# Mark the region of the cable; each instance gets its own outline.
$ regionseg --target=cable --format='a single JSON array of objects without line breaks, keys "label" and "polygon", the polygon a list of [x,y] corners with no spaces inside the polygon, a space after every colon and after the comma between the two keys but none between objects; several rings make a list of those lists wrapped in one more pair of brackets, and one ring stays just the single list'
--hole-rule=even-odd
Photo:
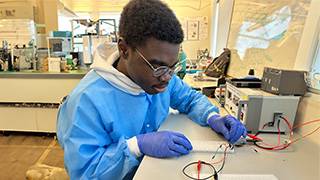
[{"label": "cable", "polygon": [[251,134],[247,134],[247,136],[251,138],[252,140],[261,141],[263,140],[255,135]]},{"label": "cable", "polygon": [[217,172],[217,173],[221,172],[224,167],[225,163],[226,156],[226,152],[229,147],[231,148],[233,148],[233,146],[231,147],[230,146],[228,147],[227,145],[224,151],[223,160],[222,164],[220,168]]},{"label": "cable", "polygon": [[197,166],[197,171],[198,179],[200,179],[201,166],[201,162],[199,159]]},{"label": "cable", "polygon": [[[319,122],[320,122],[320,119],[315,119],[317,120],[312,120],[307,122],[295,125],[292,129],[296,129],[312,123]],[[311,135],[320,129],[320,125],[319,127],[309,133],[306,134],[301,137],[294,140],[292,140],[291,144],[296,142],[306,137]]]},{"label": "cable", "polygon": [[290,144],[292,144],[306,137],[311,135],[320,129],[320,126],[317,127],[317,128],[309,133],[308,133],[305,135],[304,135],[301,137],[291,141]]},{"label": "cable", "polygon": [[[254,142],[254,146],[255,145],[260,148],[268,150],[281,150],[285,149],[291,145],[291,144],[295,143],[300,140],[306,137],[311,135],[316,132],[320,129],[320,126],[315,129],[309,133],[306,134],[301,137],[294,139],[293,138],[293,130],[304,126],[312,123],[319,122],[320,122],[320,119],[318,119],[310,121],[293,126],[290,123],[286,117],[284,117],[280,116],[281,119],[284,120],[288,127],[290,131],[288,132],[290,133],[289,137],[289,141],[283,144],[279,144],[280,135],[279,122],[278,123],[278,144],[277,146],[273,146],[269,147],[261,146],[258,142]],[[258,132],[257,135],[259,134]],[[262,143],[265,144],[267,143]]]},{"label": "cable", "polygon": [[[220,160],[216,162],[210,163],[203,161],[200,160],[196,162],[192,162],[188,164],[184,167],[182,171],[184,175],[191,179],[198,180],[204,180],[208,179],[212,177],[214,177],[215,180],[218,180],[218,173],[221,172],[224,167],[225,163],[226,156],[228,148],[233,149],[234,147],[233,145],[229,144],[221,144],[217,149],[213,155],[211,159],[213,160],[216,156],[219,150],[220,149],[224,146],[225,146],[223,158]],[[210,175],[210,176],[200,179],[200,172],[202,164],[209,166],[212,170],[213,168],[213,174]],[[196,164],[197,166],[197,176],[198,178],[193,177],[186,173],[186,169],[191,166]],[[217,164],[219,163],[222,162],[222,164],[219,170],[217,171],[213,165],[213,164]]]},{"label": "cable", "polygon": [[317,122],[320,122],[320,119],[315,119],[317,120],[313,120],[299,124],[296,125],[292,128],[294,129],[305,126],[306,125]]},{"label": "cable", "polygon": [[[254,142],[254,146],[255,145],[260,148],[262,149],[269,150],[281,150],[285,149],[289,146],[291,141],[293,137],[293,133],[292,126],[289,121],[285,118],[284,119],[281,115],[280,118],[285,121],[290,131],[289,143],[280,144],[280,119],[277,124],[278,134],[278,144],[275,146],[270,145],[263,142],[262,143],[268,146],[272,146],[270,147],[263,146],[259,144],[257,143],[259,142]],[[258,132],[257,134],[259,134]]]},{"label": "cable", "polygon": [[[274,146],[263,142],[262,140],[262,143],[267,146],[262,146],[263,145],[258,144],[258,142],[254,142],[254,146],[255,145],[260,148],[262,149],[269,150],[281,150],[286,148],[287,147],[289,146],[286,144],[282,144],[281,146],[280,141],[280,119],[277,124],[278,134],[278,145]],[[290,123],[286,120],[284,119],[286,122],[290,130],[290,134],[291,136],[292,129]],[[259,131],[257,134],[256,132],[256,136],[260,133]],[[269,147],[265,147],[268,146],[271,146]]]},{"label": "cable", "polygon": [[[212,164],[202,161],[198,161],[196,162],[192,162],[188,164],[184,167],[182,171],[184,175],[191,179],[196,180],[206,180],[212,178],[210,177],[214,177],[215,180],[218,180],[218,176],[217,172],[215,168]],[[199,162],[201,166],[202,164],[207,166],[210,167],[213,171],[213,172],[210,176],[203,178],[200,179],[199,175],[198,178],[195,178],[186,173],[186,169],[191,166],[193,165],[197,165],[198,168],[198,164]]]},{"label": "cable", "polygon": [[280,121],[279,119],[277,124],[278,136],[278,144],[277,145],[279,146],[281,142],[281,138],[280,125]]},{"label": "cable", "polygon": [[[259,141],[266,146],[275,146],[264,142],[263,141],[261,138],[257,137],[260,133],[259,131],[254,135],[250,135],[252,136],[247,135],[250,137],[254,140],[257,140],[254,142],[258,142]],[[279,128],[280,124],[279,125],[280,121],[280,119],[277,124],[278,136],[278,143],[277,147],[278,146],[280,145],[279,140],[280,142],[280,133],[281,133]],[[264,124],[262,128],[263,129],[268,125],[270,125],[270,123],[274,124],[274,122],[268,122]],[[261,146],[260,148],[262,148]]]},{"label": "cable", "polygon": [[216,150],[211,159],[214,159],[217,154],[219,150],[220,149],[221,149],[224,144],[221,144]]}]

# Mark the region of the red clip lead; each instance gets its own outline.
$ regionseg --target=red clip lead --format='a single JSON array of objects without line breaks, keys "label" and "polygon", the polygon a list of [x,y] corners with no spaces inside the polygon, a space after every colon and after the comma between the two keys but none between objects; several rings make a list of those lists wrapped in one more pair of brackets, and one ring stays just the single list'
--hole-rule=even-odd
[{"label": "red clip lead", "polygon": [[201,163],[203,163],[199,160],[198,159],[197,167],[197,171],[198,179],[200,179]]},{"label": "red clip lead", "polygon": [[254,140],[261,141],[262,141],[262,139],[256,136],[251,134],[247,134],[248,136],[249,137]]}]

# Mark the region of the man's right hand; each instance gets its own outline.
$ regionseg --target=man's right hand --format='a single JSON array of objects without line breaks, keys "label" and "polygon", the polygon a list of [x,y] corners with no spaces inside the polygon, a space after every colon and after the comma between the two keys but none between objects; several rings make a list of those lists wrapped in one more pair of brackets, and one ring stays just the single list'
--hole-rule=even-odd
[{"label": "man's right hand", "polygon": [[209,118],[208,123],[211,128],[216,132],[221,134],[232,144],[236,143],[241,137],[244,137],[245,138],[247,134],[247,131],[245,127],[239,120],[234,117],[230,115],[225,116],[221,117],[220,115],[213,115],[213,116]]},{"label": "man's right hand", "polygon": [[175,157],[187,154],[192,150],[192,146],[190,142],[183,134],[175,132],[165,131],[161,131],[157,132],[149,133],[145,134],[137,135],[138,146],[141,152],[144,154],[151,156],[160,158],[171,157]]}]

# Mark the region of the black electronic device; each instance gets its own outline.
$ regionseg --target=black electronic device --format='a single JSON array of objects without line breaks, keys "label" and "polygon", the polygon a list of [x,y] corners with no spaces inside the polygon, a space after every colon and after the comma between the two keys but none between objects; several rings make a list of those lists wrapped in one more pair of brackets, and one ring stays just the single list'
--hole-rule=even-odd
[{"label": "black electronic device", "polygon": [[261,80],[257,78],[229,78],[227,79],[225,80],[236,87],[249,88],[260,88],[261,86]]},{"label": "black electronic device", "polygon": [[279,95],[304,95],[307,89],[306,80],[306,71],[288,70],[278,69],[269,67],[265,67],[262,79],[262,84],[261,89],[268,92]]}]

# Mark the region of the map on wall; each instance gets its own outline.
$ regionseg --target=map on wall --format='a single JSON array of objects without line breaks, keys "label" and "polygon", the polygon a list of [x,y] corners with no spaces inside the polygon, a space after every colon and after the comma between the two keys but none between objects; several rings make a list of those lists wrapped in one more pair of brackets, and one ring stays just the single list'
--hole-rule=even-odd
[{"label": "map on wall", "polygon": [[297,52],[308,12],[311,0],[250,0],[235,0],[234,5],[227,46],[231,49],[231,63],[227,74],[234,77],[245,77],[248,73],[249,69],[254,69],[257,76],[261,77],[263,73],[263,68],[267,66],[285,69],[292,69],[295,63]]}]

